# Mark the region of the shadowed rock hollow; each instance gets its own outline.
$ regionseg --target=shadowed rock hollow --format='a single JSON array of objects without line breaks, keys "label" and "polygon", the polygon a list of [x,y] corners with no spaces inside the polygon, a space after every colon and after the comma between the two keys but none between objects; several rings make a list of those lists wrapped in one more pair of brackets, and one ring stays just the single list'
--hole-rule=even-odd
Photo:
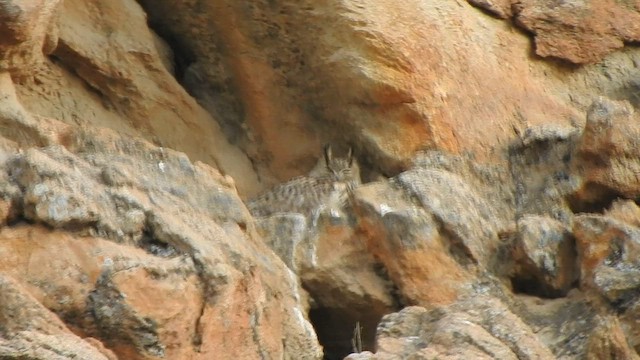
[{"label": "shadowed rock hollow", "polygon": [[[633,2],[461,1],[189,1],[0,0],[0,358],[5,359],[511,359],[639,359],[640,346],[640,207],[640,133],[639,6]],[[329,176],[322,183],[331,201],[313,202],[314,208],[285,208],[279,203],[259,213],[244,205],[277,184],[307,184],[290,193],[281,185],[279,197],[300,204],[315,191],[320,169]],[[363,184],[347,184],[328,163],[314,169],[325,144],[332,144],[340,156],[352,147]]]}]

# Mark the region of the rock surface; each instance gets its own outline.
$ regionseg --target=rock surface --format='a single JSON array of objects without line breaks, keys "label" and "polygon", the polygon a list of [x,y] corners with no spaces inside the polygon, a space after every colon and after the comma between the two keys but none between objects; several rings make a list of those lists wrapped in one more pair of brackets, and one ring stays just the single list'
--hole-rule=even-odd
[{"label": "rock surface", "polygon": [[[0,301],[0,357],[11,359],[305,359],[480,358],[513,359],[636,359],[640,350],[638,260],[640,228],[638,151],[640,94],[639,6],[633,2],[527,0],[411,1],[192,1],[0,0]],[[310,171],[325,143],[354,148],[365,184],[349,190],[344,205],[319,207],[313,220],[289,211],[255,220],[242,202],[273,185]]]},{"label": "rock surface", "polygon": [[[18,220],[78,234],[62,243],[65,233],[51,234],[46,230],[34,233],[27,228],[3,234],[8,261],[4,270],[35,286],[36,291],[47,295],[43,300],[78,331],[100,339],[120,358],[207,358],[225,349],[229,356],[249,358],[260,353],[267,357],[318,358],[321,352],[311,326],[304,317],[306,307],[295,279],[290,278],[283,265],[255,236],[250,217],[229,181],[202,163],[193,165],[184,155],[139,141],[132,141],[105,130],[97,134],[87,130],[66,134],[67,147],[53,146],[40,149],[33,148],[7,158],[3,165],[7,177],[16,186],[2,196],[10,199]],[[28,271],[30,264],[49,263],[46,256],[59,250],[63,253],[53,273]],[[26,250],[35,239],[42,243],[39,253]],[[234,327],[219,329],[215,324],[233,321]],[[66,273],[71,276],[72,282],[51,275]],[[84,285],[78,290],[75,282]]]},{"label": "rock surface", "polygon": [[576,191],[575,199],[586,206],[606,206],[607,204],[597,204],[597,200],[608,200],[620,197],[631,199],[638,197],[640,181],[637,175],[640,171],[640,161],[637,157],[640,153],[637,144],[637,140],[640,135],[640,130],[634,122],[637,116],[629,103],[612,101],[601,97],[587,111],[587,122],[574,158],[576,171],[581,173],[583,181],[580,188]]},{"label": "rock surface", "polygon": [[429,311],[421,307],[408,307],[397,313],[385,316],[378,328],[378,352],[370,359],[401,358],[425,359],[442,357],[447,358],[504,359],[554,359],[553,355],[536,337],[528,326],[501,304],[490,298],[478,297],[472,300],[458,302],[455,306],[436,309]]},{"label": "rock surface", "polygon": [[519,265],[515,271],[513,281],[517,286],[525,288],[529,291],[549,297],[562,296],[566,295],[573,286],[578,277],[577,258],[575,242],[570,229],[558,221],[549,218],[537,216],[527,216],[517,221],[518,231],[513,254],[515,263]]},{"label": "rock surface", "polygon": [[46,359],[59,360],[80,358],[90,360],[108,360],[117,358],[111,352],[104,349],[97,340],[85,341],[71,332],[57,316],[42,305],[13,279],[3,275],[0,279],[0,339],[0,357],[7,359]]},{"label": "rock surface", "polygon": [[543,57],[558,58],[576,64],[594,63],[601,60],[608,54],[640,39],[640,27],[637,22],[640,18],[640,6],[636,3],[622,3],[611,0],[599,1],[594,0],[558,2],[543,0],[528,0],[524,1],[508,0],[469,0],[470,3],[491,13],[503,19],[511,19],[518,26],[531,33],[534,37],[536,54]]},{"label": "rock surface", "polygon": [[516,14],[514,21],[535,35],[535,51],[539,56],[561,58],[577,64],[596,62],[612,51],[623,47],[625,43],[637,42],[640,38],[640,8],[637,3],[626,4],[614,1],[574,1],[559,3],[541,0],[513,3]]},{"label": "rock surface", "polygon": [[0,5],[0,33],[2,37],[0,41],[0,72],[9,72],[18,75],[44,60],[44,55],[50,53],[57,46],[57,30],[53,21],[60,0],[32,0],[27,2],[21,1],[3,1]]}]

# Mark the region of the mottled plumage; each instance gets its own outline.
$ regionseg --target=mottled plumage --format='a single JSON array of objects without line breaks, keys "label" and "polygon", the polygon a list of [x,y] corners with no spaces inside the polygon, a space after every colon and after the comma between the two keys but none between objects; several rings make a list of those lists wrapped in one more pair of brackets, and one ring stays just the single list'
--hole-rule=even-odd
[{"label": "mottled plumage", "polygon": [[347,158],[332,158],[331,147],[326,147],[324,156],[308,176],[298,177],[279,185],[267,192],[249,201],[248,207],[253,216],[268,216],[276,213],[291,212],[299,213],[309,216],[319,209],[326,206],[340,206],[346,199],[349,191],[361,183],[358,164],[353,157],[350,149]]}]

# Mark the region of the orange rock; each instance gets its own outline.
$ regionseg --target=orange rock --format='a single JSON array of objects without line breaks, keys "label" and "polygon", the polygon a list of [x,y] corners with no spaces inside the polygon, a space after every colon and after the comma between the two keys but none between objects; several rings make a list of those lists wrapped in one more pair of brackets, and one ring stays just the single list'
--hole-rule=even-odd
[{"label": "orange rock", "polygon": [[516,291],[533,293],[545,296],[554,297],[565,296],[574,285],[578,277],[578,271],[577,256],[574,239],[569,228],[558,221],[545,217],[528,215],[518,220],[518,235],[514,247],[513,260],[517,265],[512,283],[521,287]]},{"label": "orange rock", "polygon": [[592,104],[587,114],[587,122],[572,162],[573,171],[582,178],[581,186],[573,196],[582,207],[597,206],[603,206],[618,196],[630,199],[634,199],[640,195],[640,178],[636,175],[640,170],[640,161],[637,160],[640,153],[637,146],[637,139],[640,135],[640,128],[637,124],[637,116],[628,102],[613,101],[605,98],[600,98]]},{"label": "orange rock", "polygon": [[[390,314],[384,317],[379,327],[377,342],[377,353],[370,359],[401,358],[460,358],[469,357],[475,359],[516,359],[522,357],[528,357],[540,359],[551,359],[555,358],[549,349],[540,342],[529,327],[503,304],[496,300],[480,295],[449,306],[443,306],[429,311],[421,307],[408,307],[397,313]],[[491,316],[492,311],[499,312],[500,316]],[[479,309],[493,309],[487,313]]]},{"label": "orange rock", "polygon": [[[80,334],[98,339],[119,357],[135,359],[219,357],[221,353],[230,358],[250,358],[254,356],[316,359],[322,356],[314,331],[307,319],[307,304],[297,281],[269,249],[257,238],[248,212],[238,197],[232,182],[216,171],[201,163],[192,164],[185,155],[107,131],[73,130],[66,134],[68,148],[57,145],[12,154],[4,163],[3,178],[18,186],[17,194],[11,187],[1,186],[2,197],[9,196],[20,205],[17,218],[30,221],[30,225],[1,232],[0,253],[7,253],[0,272],[11,273],[30,286],[43,304],[60,315]],[[43,230],[32,223],[42,223],[59,231]]]},{"label": "orange rock", "polygon": [[11,72],[16,75],[28,73],[31,68],[44,60],[44,56],[53,50],[57,41],[57,33],[53,19],[60,0],[41,0],[15,1],[4,1],[0,6],[0,73]]},{"label": "orange rock", "polygon": [[593,63],[600,61],[608,54],[623,47],[625,42],[640,41],[640,8],[637,3],[626,5],[610,0],[563,3],[554,4],[544,1],[530,0],[528,1],[513,2],[515,6],[515,22],[534,34],[536,54],[545,57],[552,57],[564,59],[576,64]]},{"label": "orange rock", "polygon": [[389,277],[398,288],[403,301],[408,304],[417,304],[428,306],[447,304],[453,302],[464,289],[464,284],[472,278],[451,256],[448,251],[446,241],[442,235],[438,233],[436,224],[429,214],[404,200],[399,192],[384,184],[373,184],[359,189],[356,209],[360,217],[360,224],[366,240],[367,249],[388,271]]},{"label": "orange rock", "polygon": [[75,359],[80,358],[90,360],[103,360],[114,358],[102,349],[93,347],[91,343],[87,342],[70,332],[64,324],[55,314],[48,310],[28,293],[17,281],[6,275],[0,275],[0,321],[2,325],[0,332],[0,357],[7,358],[14,358],[25,357],[41,360],[50,359],[54,360]]}]

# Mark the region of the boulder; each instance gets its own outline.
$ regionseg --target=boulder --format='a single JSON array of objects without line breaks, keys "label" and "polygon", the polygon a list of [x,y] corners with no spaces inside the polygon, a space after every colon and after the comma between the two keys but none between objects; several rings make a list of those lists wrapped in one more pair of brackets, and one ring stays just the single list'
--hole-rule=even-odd
[{"label": "boulder", "polygon": [[[258,238],[252,220],[237,194],[232,182],[203,163],[192,164],[184,154],[125,137],[108,130],[92,131],[75,130],[64,134],[65,146],[57,145],[12,154],[3,164],[1,171],[18,188],[4,187],[2,197],[11,199],[19,205],[17,218],[34,226],[45,226],[56,231],[30,233],[29,226],[21,232],[4,231],[2,238],[5,253],[34,244],[6,241],[13,236],[19,239],[40,239],[39,252],[19,250],[8,259],[6,271],[16,270],[15,275],[42,294],[42,301],[75,328],[100,340],[119,357],[131,359],[209,357],[225,349],[229,356],[250,357],[260,353],[267,357],[319,359],[322,353],[315,334],[306,317],[308,305],[300,290],[298,281]],[[39,269],[28,259],[42,259],[42,264],[48,265],[47,254],[61,252],[54,273]],[[57,239],[66,236],[58,231],[70,233],[77,239],[61,243]],[[217,324],[227,322],[237,324],[231,328],[220,328]],[[52,274],[69,274],[73,281]],[[95,247],[82,245],[82,237]]]},{"label": "boulder", "polygon": [[57,316],[42,305],[33,297],[15,280],[5,275],[0,275],[0,325],[0,357],[4,359],[59,360],[75,359],[80,358],[90,360],[114,360],[117,358],[112,353],[101,346],[97,340],[86,341],[71,332]]},{"label": "boulder", "polygon": [[572,196],[572,200],[578,210],[586,211],[601,210],[607,207],[617,197],[633,199],[640,195],[640,180],[637,175],[640,170],[639,149],[637,145],[637,140],[640,135],[640,128],[637,124],[637,117],[633,108],[627,101],[613,101],[602,97],[593,102],[587,113],[587,121],[576,149],[572,164],[573,170],[581,179],[580,185]]},{"label": "boulder", "polygon": [[514,246],[514,254],[515,270],[512,281],[517,291],[550,297],[565,296],[574,285],[578,278],[577,255],[574,238],[571,233],[571,229],[556,220],[544,217],[531,215],[519,219],[517,224],[518,232]]},{"label": "boulder", "polygon": [[408,307],[399,312],[385,316],[378,328],[377,351],[371,359],[402,358],[413,358],[420,359],[443,358],[459,359],[463,358],[486,359],[555,359],[553,355],[524,322],[497,300],[482,296],[478,296],[449,306],[440,307],[430,310],[420,307]]}]

